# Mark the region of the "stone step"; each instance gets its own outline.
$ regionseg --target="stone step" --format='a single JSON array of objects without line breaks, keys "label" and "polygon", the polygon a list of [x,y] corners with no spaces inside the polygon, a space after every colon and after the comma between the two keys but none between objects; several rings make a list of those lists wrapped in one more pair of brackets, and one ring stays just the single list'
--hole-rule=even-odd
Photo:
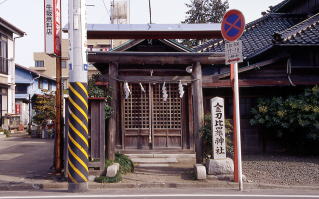
[{"label": "stone step", "polygon": [[195,158],[195,154],[159,154],[154,153],[150,154],[125,154],[131,158],[179,158],[177,159],[181,158],[182,159]]},{"label": "stone step", "polygon": [[135,163],[176,163],[178,162],[176,158],[131,158],[131,160]]},{"label": "stone step", "polygon": [[148,167],[168,167],[171,165],[169,164],[154,164],[156,163],[152,164],[141,163],[136,166],[137,168],[142,167],[146,168],[145,167],[147,168]]}]

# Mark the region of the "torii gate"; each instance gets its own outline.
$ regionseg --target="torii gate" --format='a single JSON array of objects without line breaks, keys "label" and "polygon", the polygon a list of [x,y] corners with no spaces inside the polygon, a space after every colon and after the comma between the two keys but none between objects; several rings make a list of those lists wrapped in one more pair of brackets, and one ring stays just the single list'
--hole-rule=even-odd
[{"label": "torii gate", "polygon": [[[115,135],[117,128],[116,121],[117,107],[118,99],[117,94],[119,90],[115,77],[118,77],[118,64],[130,64],[134,63],[149,64],[192,64],[194,68],[190,79],[198,81],[192,81],[193,95],[193,123],[195,139],[196,162],[199,163],[202,161],[202,143],[199,132],[203,125],[204,121],[203,95],[202,86],[202,64],[220,64],[224,63],[224,53],[200,53],[178,52],[151,52],[146,53],[140,52],[93,52],[88,54],[88,61],[92,63],[109,63],[109,85],[113,88],[111,94],[112,100],[111,105],[114,112],[109,120],[107,149],[108,153],[108,159],[114,159],[115,147]],[[87,35],[88,39],[202,39],[211,38],[218,39],[222,38],[220,24],[171,24],[169,25],[161,24],[87,24]]]}]

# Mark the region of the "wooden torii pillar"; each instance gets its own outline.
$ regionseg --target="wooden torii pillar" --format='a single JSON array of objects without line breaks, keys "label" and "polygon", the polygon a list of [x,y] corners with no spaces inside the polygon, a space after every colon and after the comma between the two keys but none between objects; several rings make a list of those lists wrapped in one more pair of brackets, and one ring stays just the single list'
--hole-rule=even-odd
[{"label": "wooden torii pillar", "polygon": [[193,80],[192,87],[193,97],[193,101],[194,125],[193,123],[194,128],[195,144],[196,159],[196,163],[202,163],[203,159],[202,153],[203,149],[202,148],[203,144],[202,139],[200,134],[200,130],[201,130],[204,124],[204,113],[203,100],[202,79],[202,69],[201,64],[200,62],[196,62],[193,66],[192,75]]},{"label": "wooden torii pillar", "polygon": [[109,85],[111,89],[111,101],[112,113],[110,118],[109,119],[108,129],[107,144],[107,159],[110,160],[115,160],[115,139],[117,128],[117,116],[118,112],[117,108],[118,108],[117,104],[119,99],[118,98],[118,87],[117,80],[116,80],[118,76],[118,63],[110,63],[109,66]]}]

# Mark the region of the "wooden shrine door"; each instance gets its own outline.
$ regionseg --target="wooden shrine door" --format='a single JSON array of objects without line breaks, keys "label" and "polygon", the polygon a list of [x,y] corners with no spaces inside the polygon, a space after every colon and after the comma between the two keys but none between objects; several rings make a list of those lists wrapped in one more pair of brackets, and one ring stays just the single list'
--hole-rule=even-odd
[{"label": "wooden shrine door", "polygon": [[126,149],[181,149],[182,147],[183,123],[182,119],[183,111],[183,99],[179,98],[178,84],[174,83],[166,83],[166,88],[168,97],[165,102],[163,98],[162,89],[163,84],[155,83],[157,84],[141,84],[143,85],[130,83],[129,86],[131,94],[126,100],[125,97],[124,90],[122,93],[122,123],[124,147]]}]

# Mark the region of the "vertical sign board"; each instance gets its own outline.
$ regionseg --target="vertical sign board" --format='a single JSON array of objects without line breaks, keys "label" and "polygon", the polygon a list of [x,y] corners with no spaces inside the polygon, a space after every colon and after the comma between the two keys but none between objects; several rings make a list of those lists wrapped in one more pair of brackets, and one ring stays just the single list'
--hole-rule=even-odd
[{"label": "vertical sign board", "polygon": [[61,56],[61,0],[44,0],[44,24],[45,44],[45,52],[50,55]]},{"label": "vertical sign board", "polygon": [[226,159],[226,151],[225,134],[224,103],[224,99],[219,97],[215,97],[210,100],[211,106],[211,112],[212,122],[211,126],[212,130],[212,137],[213,155],[213,159]]}]

